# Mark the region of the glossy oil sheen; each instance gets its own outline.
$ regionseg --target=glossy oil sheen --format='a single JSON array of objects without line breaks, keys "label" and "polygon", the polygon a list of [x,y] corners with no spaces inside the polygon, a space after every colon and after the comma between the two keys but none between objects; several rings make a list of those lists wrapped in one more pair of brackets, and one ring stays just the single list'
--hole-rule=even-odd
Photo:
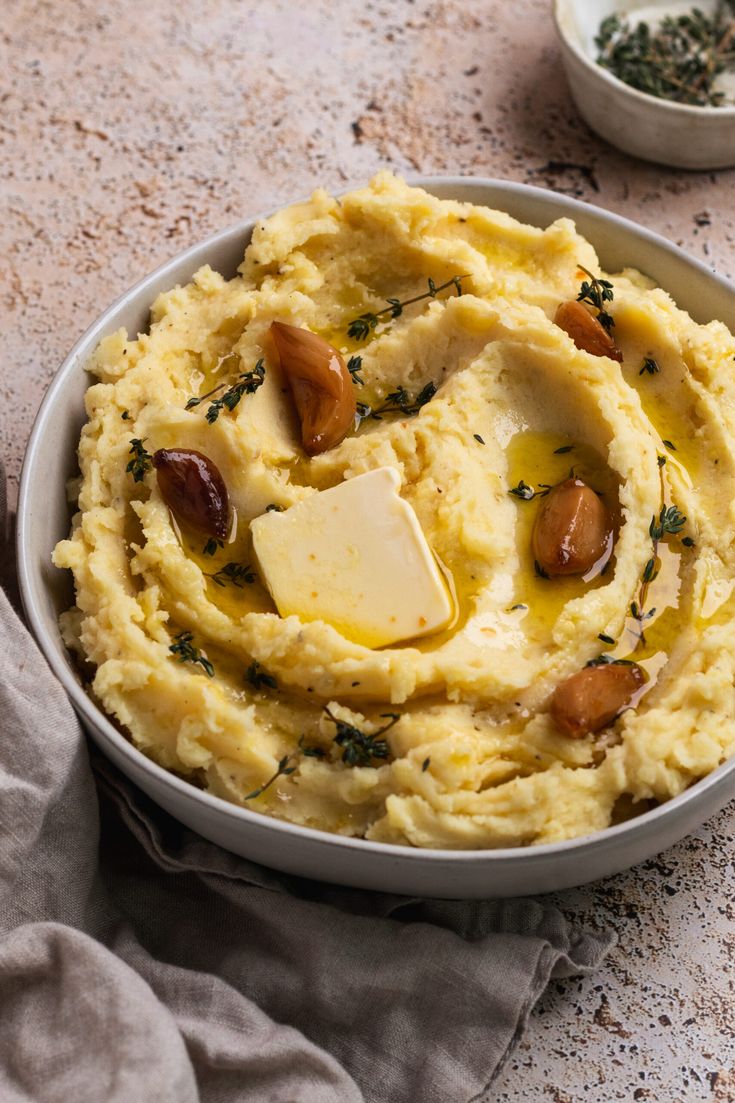
[{"label": "glossy oil sheen", "polygon": [[[234,275],[255,222],[244,222],[192,248],[154,272],[110,307],[77,343],[50,386],[31,435],[22,474],[18,516],[19,581],[28,621],[49,663],[64,686],[90,734],[108,757],[163,808],[205,837],[251,860],[309,877],[376,890],[448,898],[513,896],[559,890],[614,873],[646,859],[675,842],[721,808],[735,793],[735,759],[728,762],[665,805],[593,835],[557,844],[490,851],[450,851],[422,850],[339,837],[259,815],[201,791],[147,759],[115,727],[84,692],[59,633],[58,614],[74,601],[69,573],[53,569],[50,555],[57,541],[68,534],[69,518],[64,482],[76,472],[76,449],[84,417],[83,397],[89,382],[82,369],[102,337],[124,325],[130,332],[146,331],[151,303],[160,292],[187,281],[204,262],[229,277]],[[665,240],[627,220],[552,192],[503,181],[439,177],[410,181],[440,196],[502,209],[524,222],[546,227],[558,217],[570,217],[595,246],[604,270],[615,271],[632,264],[652,278],[700,323],[719,318],[735,331],[735,287]],[[223,597],[246,604],[257,596],[257,589]]]}]

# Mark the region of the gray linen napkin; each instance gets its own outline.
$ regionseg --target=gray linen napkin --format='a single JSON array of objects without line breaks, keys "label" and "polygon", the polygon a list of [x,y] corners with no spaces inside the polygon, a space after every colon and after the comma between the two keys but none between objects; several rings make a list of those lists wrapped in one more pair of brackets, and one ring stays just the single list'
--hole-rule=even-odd
[{"label": "gray linen napkin", "polygon": [[0,1098],[5,1103],[432,1103],[487,1101],[489,1087],[550,978],[587,973],[596,967],[614,942],[613,934],[576,932],[556,909],[532,901],[460,902],[417,900],[330,887],[274,873],[223,851],[187,830],[153,804],[95,751],[92,755],[97,785],[82,731],[67,698],[0,590]]}]

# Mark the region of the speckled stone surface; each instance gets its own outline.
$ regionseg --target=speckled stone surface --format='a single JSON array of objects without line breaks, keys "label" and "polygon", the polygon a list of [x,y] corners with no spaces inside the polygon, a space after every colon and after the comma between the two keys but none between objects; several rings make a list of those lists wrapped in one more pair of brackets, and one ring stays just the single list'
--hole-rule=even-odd
[{"label": "speckled stone surface", "polygon": [[[13,501],[25,440],[45,388],[69,347],[103,307],[148,270],[214,230],[302,195],[318,185],[336,189],[362,182],[382,165],[407,173],[476,173],[549,186],[626,215],[659,231],[728,276],[735,270],[735,173],[686,174],[639,163],[612,151],[587,130],[569,99],[546,0],[446,0],[384,0],[197,0],[3,0],[0,26],[0,300],[4,324],[0,376],[0,449],[9,471]],[[735,1100],[735,879],[733,871],[734,805],[693,836],[636,871],[557,897],[562,910],[591,924],[611,924],[619,933],[619,947],[596,977],[557,984],[549,991],[491,1095],[498,1103]]]}]

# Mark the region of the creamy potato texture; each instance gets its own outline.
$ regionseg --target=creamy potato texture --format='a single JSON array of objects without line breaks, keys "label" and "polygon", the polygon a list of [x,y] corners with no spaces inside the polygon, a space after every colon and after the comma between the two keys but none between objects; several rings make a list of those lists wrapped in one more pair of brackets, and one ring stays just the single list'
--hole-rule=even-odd
[{"label": "creamy potato texture", "polygon": [[[550,842],[596,831],[677,794],[732,754],[735,728],[734,511],[735,340],[722,324],[697,325],[645,277],[630,269],[614,276],[610,312],[623,363],[580,350],[553,320],[559,303],[577,299],[584,269],[601,274],[594,249],[565,218],[544,229],[523,225],[501,212],[434,198],[386,174],[337,201],[324,192],[257,225],[238,275],[228,281],[209,268],[155,300],[149,332],[132,339],[123,330],[103,340],[89,367],[98,380],[87,392],[87,422],[81,436],[78,506],[70,537],[56,547],[55,564],[73,570],[78,603],[63,619],[64,639],[95,669],[90,691],[144,753],[223,798],[280,818],[332,832],[424,847],[483,848]],[[221,573],[230,563],[253,568],[249,523],[274,505],[283,509],[355,475],[391,466],[456,594],[456,621],[437,635],[373,650],[323,622],[280,617],[255,568],[237,585]],[[361,363],[355,398],[375,410],[400,386],[414,399],[430,382],[437,392],[414,413],[366,417],[339,445],[309,459],[301,447],[298,420],[267,331],[274,320],[309,329]],[[511,493],[521,485],[534,493],[567,478],[571,469],[601,496],[615,520],[614,552],[605,569],[584,577],[542,578],[534,568],[530,534],[543,498]],[[228,540],[205,549],[205,539],[176,524],[148,464],[139,482],[126,470],[132,438],[147,449],[194,448],[215,462],[228,488],[234,521]],[[640,663],[647,681],[637,700],[604,729],[574,740],[554,726],[548,707],[556,686],[601,656]],[[208,422],[209,399],[187,410],[187,401],[252,370],[263,358],[264,384]],[[348,724],[386,744],[386,755],[353,764],[336,738]],[[352,319],[440,287],[457,275],[461,281],[379,320],[365,337],[347,337]],[[651,522],[674,505],[687,521],[654,543]],[[182,631],[215,672],[171,650]]]}]

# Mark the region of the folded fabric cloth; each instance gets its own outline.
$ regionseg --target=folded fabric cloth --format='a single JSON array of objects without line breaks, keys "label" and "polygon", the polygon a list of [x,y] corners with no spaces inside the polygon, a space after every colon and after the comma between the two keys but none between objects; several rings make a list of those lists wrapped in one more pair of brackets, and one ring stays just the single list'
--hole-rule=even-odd
[{"label": "folded fabric cloth", "polygon": [[577,932],[554,907],[528,900],[454,902],[408,899],[323,885],[269,871],[208,843],[158,809],[95,751],[90,755],[75,712],[4,594],[0,591],[0,1098],[5,1103],[354,1103],[465,1103],[489,1099],[488,1090],[550,978],[591,972],[613,944],[613,934]]}]

